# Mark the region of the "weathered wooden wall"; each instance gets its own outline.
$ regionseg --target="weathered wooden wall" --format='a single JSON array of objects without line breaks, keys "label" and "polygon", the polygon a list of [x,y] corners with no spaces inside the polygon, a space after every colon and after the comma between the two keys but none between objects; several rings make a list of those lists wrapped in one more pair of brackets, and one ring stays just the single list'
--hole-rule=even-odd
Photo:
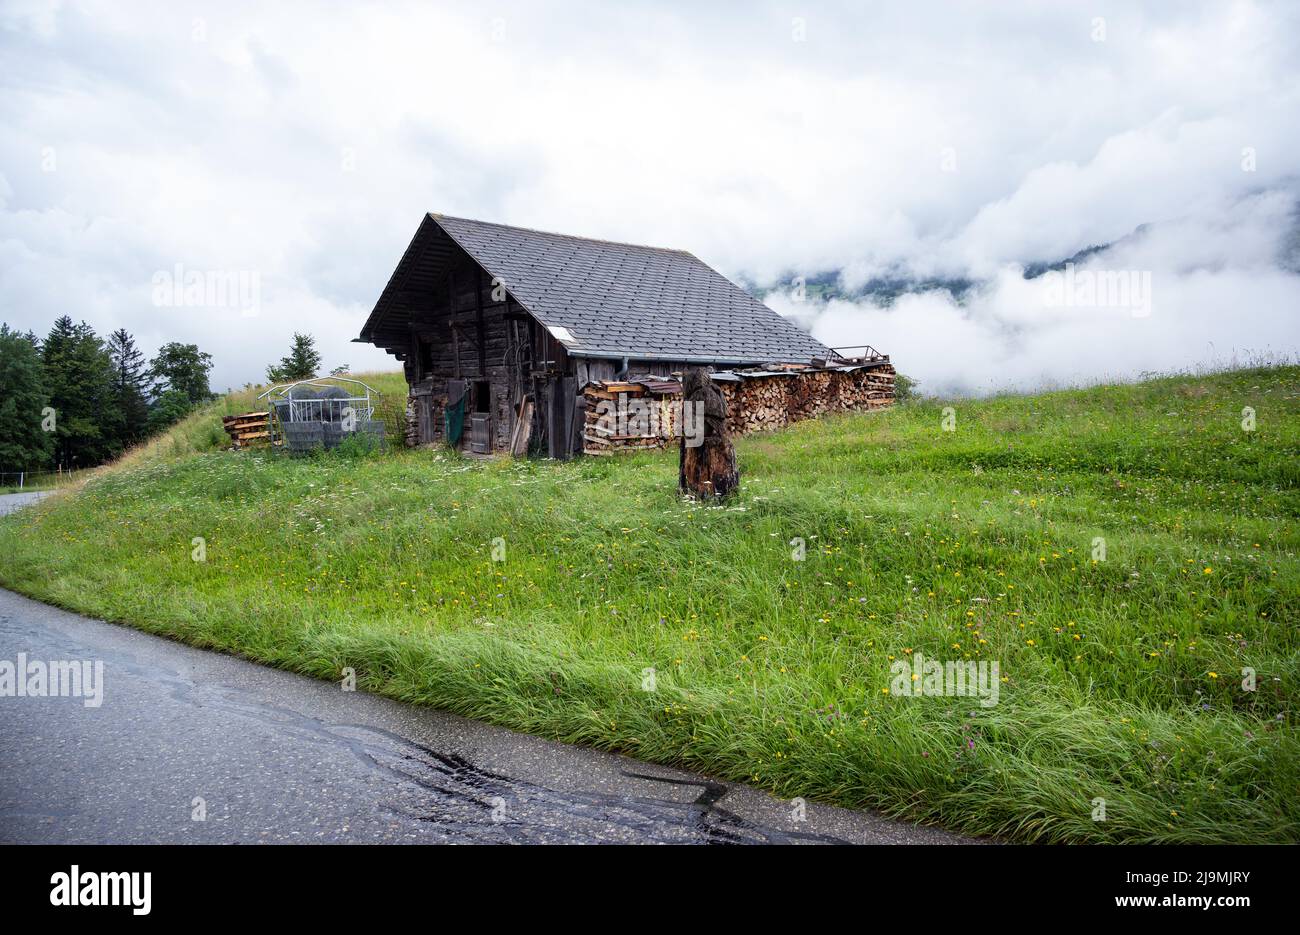
[{"label": "weathered wooden wall", "polygon": [[[489,383],[492,448],[499,449],[507,445],[514,427],[516,401],[525,390],[540,330],[483,272],[463,251],[456,251],[446,275],[429,296],[429,307],[416,314],[410,330],[410,347],[404,362],[410,397],[408,408],[408,442],[423,444],[443,441],[448,380],[464,380],[471,388],[476,381]],[[470,417],[478,402],[471,390],[466,407],[466,427],[461,446],[468,450]]]}]

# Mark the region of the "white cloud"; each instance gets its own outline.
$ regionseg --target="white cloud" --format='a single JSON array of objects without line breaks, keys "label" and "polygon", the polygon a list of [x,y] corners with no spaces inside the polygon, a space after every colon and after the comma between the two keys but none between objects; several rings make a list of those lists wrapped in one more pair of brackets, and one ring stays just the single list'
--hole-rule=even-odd
[{"label": "white cloud", "polygon": [[[903,296],[893,303],[832,301],[821,307],[798,303],[787,293],[770,298],[768,304],[811,325],[812,334],[828,345],[844,347],[866,342],[889,353],[900,369],[922,382],[923,391],[945,394],[982,394],[1006,389],[1072,385],[1106,379],[1265,359],[1294,359],[1297,349],[1297,322],[1300,275],[1277,266],[1275,250],[1294,219],[1294,200],[1268,193],[1223,208],[1213,223],[1200,216],[1154,226],[1074,266],[1068,276],[1096,286],[1093,294],[1067,288],[1066,272],[1026,279],[1020,265],[1005,266],[959,303],[946,289]],[[1110,304],[1099,276],[1126,276],[1132,291],[1109,294],[1128,303]]]},{"label": "white cloud", "polygon": [[[150,348],[167,339],[195,341],[215,355],[217,388],[257,379],[297,329],[315,333],[329,365],[392,366],[385,354],[351,343],[425,210],[688,249],[736,277],[845,268],[858,280],[881,272],[988,277],[993,284],[966,309],[934,295],[906,298],[891,309],[827,310],[819,330],[838,322],[935,384],[980,381],[965,343],[925,333],[936,324],[994,349],[1035,340],[1035,361],[1004,360],[1019,383],[1078,370],[1076,347],[1099,349],[1128,332],[1090,317],[1044,326],[1007,267],[1060,257],[1151,223],[1157,232],[1124,245],[1123,260],[1158,269],[1156,296],[1188,298],[1129,328],[1145,329],[1142,353],[1105,355],[1106,367],[1178,366],[1204,359],[1198,328],[1223,342],[1264,335],[1290,351],[1297,345],[1295,281],[1272,265],[1297,186],[1293,154],[1300,143],[1300,18],[1292,7],[1251,3],[1151,4],[1106,11],[1106,41],[1092,41],[1094,9],[1069,4],[805,5],[604,4],[294,5],[81,3],[5,6],[0,35],[0,318],[41,331],[65,311],[105,331],[124,324]],[[260,317],[156,308],[147,300],[150,275],[180,263],[189,269],[259,271],[265,295]],[[1250,296],[1250,310],[1215,319],[1202,299],[1221,290]],[[1240,169],[1245,147],[1256,151],[1256,172]],[[805,19],[806,41],[794,41],[793,17]]]}]

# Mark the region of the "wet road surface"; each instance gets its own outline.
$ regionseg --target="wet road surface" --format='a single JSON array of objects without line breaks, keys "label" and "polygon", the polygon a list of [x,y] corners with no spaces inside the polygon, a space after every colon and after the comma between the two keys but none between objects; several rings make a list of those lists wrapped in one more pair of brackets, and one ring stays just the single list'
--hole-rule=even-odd
[{"label": "wet road surface", "polygon": [[87,843],[169,842],[548,843],[960,843],[963,839],[938,830],[894,822],[875,815],[808,804],[802,821],[794,805],[753,789],[605,753],[547,741],[466,719],[373,696],[82,617],[0,590],[0,661],[102,660],[102,704],[91,708],[79,697],[0,697],[0,842]]}]

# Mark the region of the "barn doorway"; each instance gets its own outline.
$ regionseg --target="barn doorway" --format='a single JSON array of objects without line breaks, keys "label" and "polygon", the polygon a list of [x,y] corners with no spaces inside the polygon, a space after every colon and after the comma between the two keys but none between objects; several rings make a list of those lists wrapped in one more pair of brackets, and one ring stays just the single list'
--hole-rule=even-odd
[{"label": "barn doorway", "polygon": [[492,452],[491,437],[491,386],[489,381],[475,381],[472,385],[472,411],[470,417],[470,451],[479,454],[488,454]]}]

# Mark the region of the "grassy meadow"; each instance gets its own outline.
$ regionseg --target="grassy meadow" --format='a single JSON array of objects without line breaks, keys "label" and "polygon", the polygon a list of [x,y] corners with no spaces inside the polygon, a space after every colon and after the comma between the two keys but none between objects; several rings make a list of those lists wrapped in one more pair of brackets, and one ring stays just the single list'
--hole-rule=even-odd
[{"label": "grassy meadow", "polygon": [[[724,507],[700,506],[677,496],[675,452],[570,462],[469,461],[437,449],[293,459],[275,452],[223,452],[219,414],[250,409],[251,393],[227,398],[70,491],[0,520],[0,584],[66,608],[329,680],[354,667],[359,688],[540,734],[754,783],[781,795],[869,808],[974,834],[1044,842],[1300,842],[1300,739],[1296,727],[1300,649],[1300,367],[1278,367],[977,401],[920,400],[881,413],[841,415],[738,441],[742,491]],[[999,702],[990,708],[964,697],[899,697],[889,667],[918,653],[932,660],[998,661]],[[398,375],[391,383],[394,427],[403,399]],[[1243,407],[1255,410],[1255,431],[1243,430]]]}]

